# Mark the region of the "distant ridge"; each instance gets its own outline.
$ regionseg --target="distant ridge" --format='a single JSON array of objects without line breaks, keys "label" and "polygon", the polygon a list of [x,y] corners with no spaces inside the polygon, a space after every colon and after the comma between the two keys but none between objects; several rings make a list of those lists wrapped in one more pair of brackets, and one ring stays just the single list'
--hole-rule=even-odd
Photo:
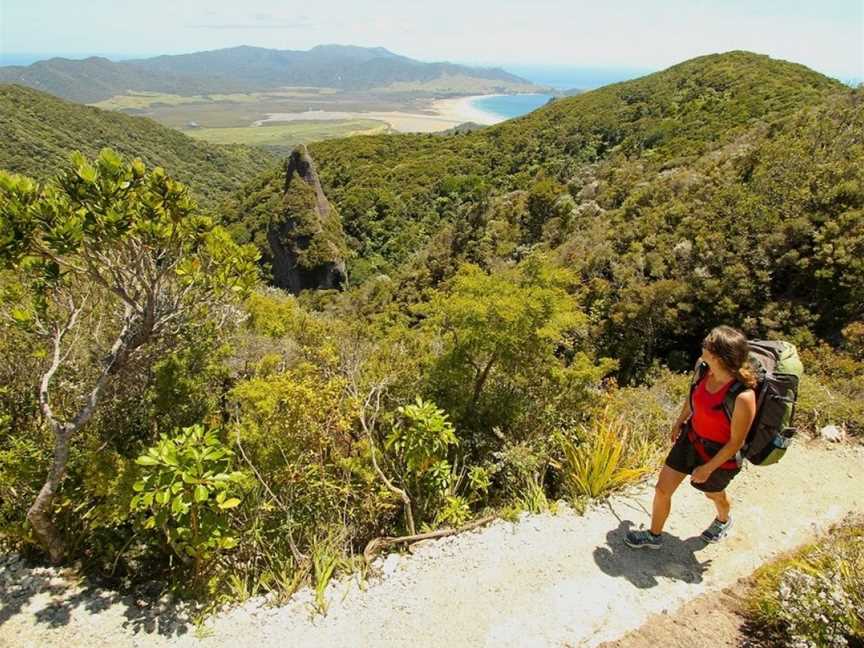
[{"label": "distant ridge", "polygon": [[328,87],[346,90],[368,90],[396,83],[428,82],[445,76],[462,76],[497,82],[503,92],[515,86],[535,87],[531,82],[498,68],[481,68],[445,63],[425,63],[396,54],[382,47],[370,48],[340,45],[319,45],[307,51],[281,50],[247,46],[116,62],[100,57],[77,60],[54,58],[27,66],[0,66],[0,82],[21,84],[78,102],[92,103],[131,91],[149,91],[184,95],[264,91],[286,86]]}]

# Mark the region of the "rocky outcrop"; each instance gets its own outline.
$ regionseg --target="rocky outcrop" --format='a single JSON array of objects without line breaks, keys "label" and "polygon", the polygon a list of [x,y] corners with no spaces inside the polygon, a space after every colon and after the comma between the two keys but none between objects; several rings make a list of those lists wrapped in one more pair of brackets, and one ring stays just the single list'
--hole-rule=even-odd
[{"label": "rocky outcrop", "polygon": [[285,165],[284,191],[279,212],[272,215],[267,231],[273,284],[295,294],[308,289],[343,289],[348,281],[345,263],[347,247],[340,217],[323,192],[313,161],[305,147],[301,144],[292,153]]}]

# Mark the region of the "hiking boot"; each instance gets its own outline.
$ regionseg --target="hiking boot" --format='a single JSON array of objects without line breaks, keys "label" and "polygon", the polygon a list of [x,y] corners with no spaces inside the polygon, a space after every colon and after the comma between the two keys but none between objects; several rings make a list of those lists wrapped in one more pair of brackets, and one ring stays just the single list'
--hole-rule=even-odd
[{"label": "hiking boot", "polygon": [[709,527],[702,532],[701,536],[703,540],[709,543],[716,543],[723,539],[727,534],[732,525],[733,521],[731,514],[730,514],[727,521],[724,523],[715,518]]},{"label": "hiking boot", "polygon": [[648,530],[644,530],[629,531],[624,540],[625,544],[633,548],[644,548],[659,549],[662,545],[662,534],[654,534]]}]

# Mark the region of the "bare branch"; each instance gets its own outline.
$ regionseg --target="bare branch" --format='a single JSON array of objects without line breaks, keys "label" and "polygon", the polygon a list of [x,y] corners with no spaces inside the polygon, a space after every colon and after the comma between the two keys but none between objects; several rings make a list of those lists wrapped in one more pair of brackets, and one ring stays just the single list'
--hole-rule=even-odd
[{"label": "bare branch", "polygon": [[[124,324],[105,360],[99,376],[93,388],[88,395],[82,407],[68,426],[68,434],[70,435],[82,427],[91,417],[103,389],[111,374],[121,367],[131,350],[128,340],[133,321],[131,307],[126,304],[124,320]],[[139,346],[146,340],[140,339],[136,341]]]},{"label": "bare branch", "polygon": [[62,352],[62,341],[66,334],[75,326],[83,307],[83,303],[72,309],[63,327],[55,327],[53,338],[53,351],[51,364],[40,380],[39,393],[39,400],[41,411],[56,433],[65,427],[56,418],[50,403],[49,389],[51,381],[64,360],[65,356]]}]

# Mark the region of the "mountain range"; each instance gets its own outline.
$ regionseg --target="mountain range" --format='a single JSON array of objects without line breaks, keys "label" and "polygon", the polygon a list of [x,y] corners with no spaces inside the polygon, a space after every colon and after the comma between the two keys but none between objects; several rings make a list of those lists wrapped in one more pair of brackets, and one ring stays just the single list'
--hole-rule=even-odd
[{"label": "mountain range", "polygon": [[132,91],[147,91],[183,95],[219,94],[264,91],[297,86],[334,88],[342,90],[365,91],[387,87],[397,83],[427,83],[439,78],[460,77],[484,81],[483,88],[496,88],[502,92],[542,89],[528,81],[498,68],[481,68],[445,63],[426,63],[396,54],[386,49],[336,45],[321,45],[307,51],[281,50],[244,46],[178,55],[168,55],[116,62],[99,56],[78,60],[54,58],[29,65],[0,67],[0,83],[13,83],[28,86],[64,98],[83,103],[93,103]]}]

